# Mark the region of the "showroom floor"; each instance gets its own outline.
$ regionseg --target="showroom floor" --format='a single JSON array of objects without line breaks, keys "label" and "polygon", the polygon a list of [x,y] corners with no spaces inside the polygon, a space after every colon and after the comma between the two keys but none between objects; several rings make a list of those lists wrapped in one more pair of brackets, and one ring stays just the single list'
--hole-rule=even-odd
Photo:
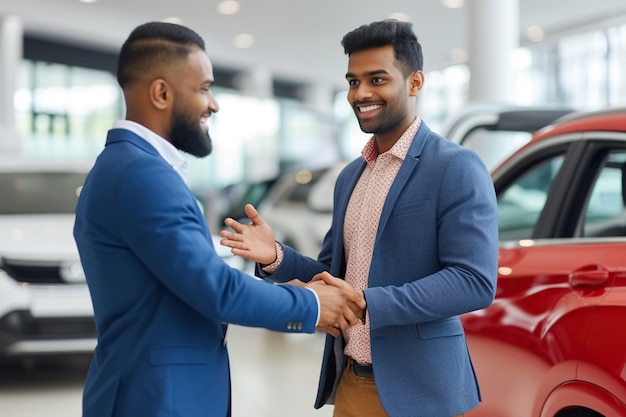
[{"label": "showroom floor", "polygon": [[[228,340],[233,381],[233,417],[331,417],[333,406],[326,406],[319,410],[313,408],[323,347],[324,335],[320,333],[309,335],[281,334],[259,329],[230,326]],[[80,417],[80,407],[82,384],[87,365],[87,360],[67,362],[61,360],[42,364],[7,364],[0,366],[0,417]]]}]

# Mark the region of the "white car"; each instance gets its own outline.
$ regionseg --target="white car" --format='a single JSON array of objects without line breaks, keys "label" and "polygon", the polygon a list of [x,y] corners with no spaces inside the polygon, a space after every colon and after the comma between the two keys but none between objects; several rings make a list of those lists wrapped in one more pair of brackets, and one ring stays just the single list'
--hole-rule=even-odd
[{"label": "white car", "polygon": [[[27,161],[3,158],[0,162],[0,357],[11,357],[49,354],[91,353],[96,344],[96,335],[91,301],[73,235],[74,213],[76,201],[91,163]],[[216,250],[232,267],[243,267],[243,261],[233,256],[228,249],[218,245],[219,237],[213,236]]]}]

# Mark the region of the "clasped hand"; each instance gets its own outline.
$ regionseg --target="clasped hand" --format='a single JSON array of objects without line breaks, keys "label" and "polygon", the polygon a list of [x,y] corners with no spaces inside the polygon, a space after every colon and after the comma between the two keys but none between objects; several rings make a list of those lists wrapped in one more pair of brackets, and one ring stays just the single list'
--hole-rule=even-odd
[{"label": "clasped hand", "polygon": [[308,284],[296,279],[287,282],[287,284],[296,285],[309,288],[316,292],[320,303],[320,317],[316,329],[324,331],[334,336],[338,336],[340,330],[344,330],[356,324],[360,320],[364,320],[366,303],[362,291],[356,291],[346,282],[339,278],[334,277],[327,272],[322,272],[314,277]]}]

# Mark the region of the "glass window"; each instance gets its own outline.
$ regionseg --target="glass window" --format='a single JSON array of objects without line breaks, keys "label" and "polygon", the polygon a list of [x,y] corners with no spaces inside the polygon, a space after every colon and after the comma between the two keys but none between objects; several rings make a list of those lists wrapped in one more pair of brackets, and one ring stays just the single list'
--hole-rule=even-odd
[{"label": "glass window", "polygon": [[14,97],[14,102],[17,130],[22,138],[25,151],[28,155],[47,157],[94,157],[102,148],[107,131],[118,118],[123,114],[121,93],[114,76],[108,72],[72,66],[24,60],[21,65],[18,81],[18,87]]},{"label": "glass window", "polygon": [[563,154],[544,161],[532,167],[502,192],[498,195],[498,214],[499,240],[519,240],[532,238],[533,231],[546,202],[551,185],[559,171],[564,159]]},{"label": "glass window", "polygon": [[621,151],[611,153],[601,168],[595,182],[585,209],[583,229],[583,236],[589,237],[602,236],[626,236],[626,213],[624,205],[624,192],[622,180],[626,174],[626,152]]}]

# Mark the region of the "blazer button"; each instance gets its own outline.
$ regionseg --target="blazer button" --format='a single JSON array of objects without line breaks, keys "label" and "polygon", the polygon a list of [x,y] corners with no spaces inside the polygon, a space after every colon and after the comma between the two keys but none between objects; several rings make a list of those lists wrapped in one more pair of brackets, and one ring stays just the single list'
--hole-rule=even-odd
[{"label": "blazer button", "polygon": [[297,326],[297,330],[302,330],[303,326],[301,322],[298,322]]}]

